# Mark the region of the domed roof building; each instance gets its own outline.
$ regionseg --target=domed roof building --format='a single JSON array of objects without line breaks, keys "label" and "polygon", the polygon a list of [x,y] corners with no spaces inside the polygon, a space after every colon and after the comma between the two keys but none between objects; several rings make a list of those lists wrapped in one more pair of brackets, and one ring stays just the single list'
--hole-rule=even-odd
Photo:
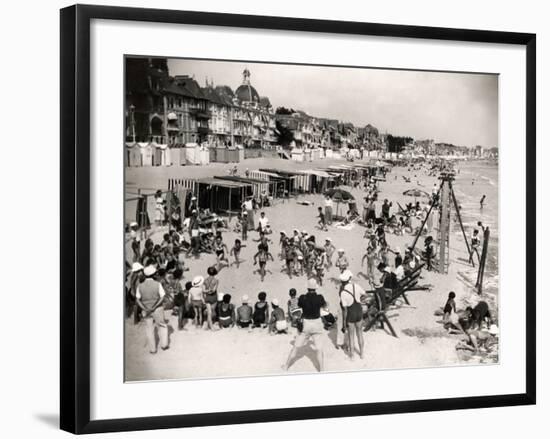
[{"label": "domed roof building", "polygon": [[260,96],[256,89],[251,85],[250,80],[251,73],[246,67],[243,73],[243,83],[236,89],[235,94],[238,100],[244,103],[259,103],[260,99]]}]

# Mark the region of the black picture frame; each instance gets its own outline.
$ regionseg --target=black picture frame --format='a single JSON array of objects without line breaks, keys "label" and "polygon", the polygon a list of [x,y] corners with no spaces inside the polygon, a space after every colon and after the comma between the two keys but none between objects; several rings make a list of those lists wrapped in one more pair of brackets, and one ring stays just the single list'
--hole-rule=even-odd
[{"label": "black picture frame", "polygon": [[[137,430],[328,418],[411,412],[419,412],[535,404],[536,398],[536,114],[536,34],[352,22],[167,10],[80,5],[76,5],[60,10],[60,73],[60,107],[61,231],[60,352],[60,425],[62,429],[76,434]],[[135,21],[329,33],[521,45],[526,47],[526,144],[527,148],[526,215],[526,301],[526,393],[503,395],[375,403],[216,413],[186,414],[125,419],[91,420],[90,415],[90,195],[90,22],[94,19]]]}]

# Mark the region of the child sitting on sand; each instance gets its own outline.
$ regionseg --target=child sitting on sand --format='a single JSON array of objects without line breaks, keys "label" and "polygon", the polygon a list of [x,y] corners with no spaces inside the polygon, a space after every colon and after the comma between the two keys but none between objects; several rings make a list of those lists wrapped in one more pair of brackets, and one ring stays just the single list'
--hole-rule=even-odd
[{"label": "child sitting on sand", "polygon": [[273,299],[271,303],[272,305],[272,310],[271,317],[269,325],[269,332],[272,334],[279,334],[283,333],[286,334],[288,329],[287,322],[285,316],[284,310],[280,307],[277,299]]},{"label": "child sitting on sand", "polygon": [[266,300],[267,294],[264,292],[260,292],[258,295],[258,302],[254,305],[253,318],[254,327],[266,327],[269,317],[268,304]]},{"label": "child sitting on sand", "polygon": [[221,304],[219,305],[218,312],[218,320],[220,328],[228,328],[234,326],[235,322],[235,313],[233,304],[231,304],[231,295],[228,294],[224,294],[222,300]]},{"label": "child sitting on sand", "polygon": [[236,317],[237,325],[241,328],[247,328],[253,323],[252,319],[253,311],[252,307],[248,303],[248,299],[249,299],[247,295],[243,295],[241,300],[242,304],[241,306],[237,308],[236,313]]}]

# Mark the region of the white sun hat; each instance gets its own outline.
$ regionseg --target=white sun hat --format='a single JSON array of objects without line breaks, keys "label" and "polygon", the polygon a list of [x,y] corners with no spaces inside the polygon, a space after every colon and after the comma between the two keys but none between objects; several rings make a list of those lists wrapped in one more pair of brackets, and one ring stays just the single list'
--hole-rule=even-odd
[{"label": "white sun hat", "polygon": [[203,276],[200,276],[200,275],[193,278],[192,285],[195,287],[201,286],[203,284],[204,280]]},{"label": "white sun hat", "polygon": [[149,277],[155,274],[156,270],[155,266],[151,265],[147,265],[149,266],[145,267],[144,272],[145,276]]},{"label": "white sun hat", "polygon": [[489,333],[493,335],[498,335],[499,333],[499,329],[496,324],[492,324],[489,329]]},{"label": "white sun hat", "polygon": [[138,262],[134,262],[132,265],[132,269],[131,270],[132,272],[136,272],[140,271],[144,269],[143,265]]},{"label": "white sun hat", "polygon": [[342,248],[340,248],[336,251],[339,253],[345,253],[345,250]]},{"label": "white sun hat", "polygon": [[349,270],[345,270],[344,272],[340,274],[339,279],[342,282],[346,282],[350,281],[353,276],[352,272]]},{"label": "white sun hat", "polygon": [[249,296],[245,294],[246,295],[243,295],[241,299],[242,303],[247,304],[249,300]]},{"label": "white sun hat", "polygon": [[272,305],[277,306],[279,306],[279,302],[278,299],[274,298],[276,299],[274,299],[271,301]]},{"label": "white sun hat", "polygon": [[309,290],[313,290],[317,289],[318,285],[317,280],[313,278],[309,278],[307,284],[307,289]]}]

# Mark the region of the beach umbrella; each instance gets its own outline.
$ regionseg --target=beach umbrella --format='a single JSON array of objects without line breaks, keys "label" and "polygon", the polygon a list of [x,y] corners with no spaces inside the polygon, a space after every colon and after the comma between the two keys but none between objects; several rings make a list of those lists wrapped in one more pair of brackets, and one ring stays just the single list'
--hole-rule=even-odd
[{"label": "beach umbrella", "polygon": [[419,198],[430,198],[430,195],[426,192],[422,190],[418,189],[411,189],[403,192],[403,195],[407,196],[414,197],[416,204],[416,199]]},{"label": "beach umbrella", "polygon": [[425,198],[430,198],[430,195],[426,192],[422,190],[418,189],[410,189],[403,192],[403,195],[418,198],[427,197]]},{"label": "beach umbrella", "polygon": [[331,199],[337,203],[336,216],[338,216],[339,208],[339,204],[342,202],[351,202],[355,201],[354,196],[349,192],[345,190],[338,188],[333,188],[326,191],[325,195],[329,196]]},{"label": "beach umbrella", "polygon": [[326,191],[325,195],[329,196],[333,201],[342,202],[354,201],[355,199],[353,195],[349,192],[345,190],[338,188],[333,188]]}]

